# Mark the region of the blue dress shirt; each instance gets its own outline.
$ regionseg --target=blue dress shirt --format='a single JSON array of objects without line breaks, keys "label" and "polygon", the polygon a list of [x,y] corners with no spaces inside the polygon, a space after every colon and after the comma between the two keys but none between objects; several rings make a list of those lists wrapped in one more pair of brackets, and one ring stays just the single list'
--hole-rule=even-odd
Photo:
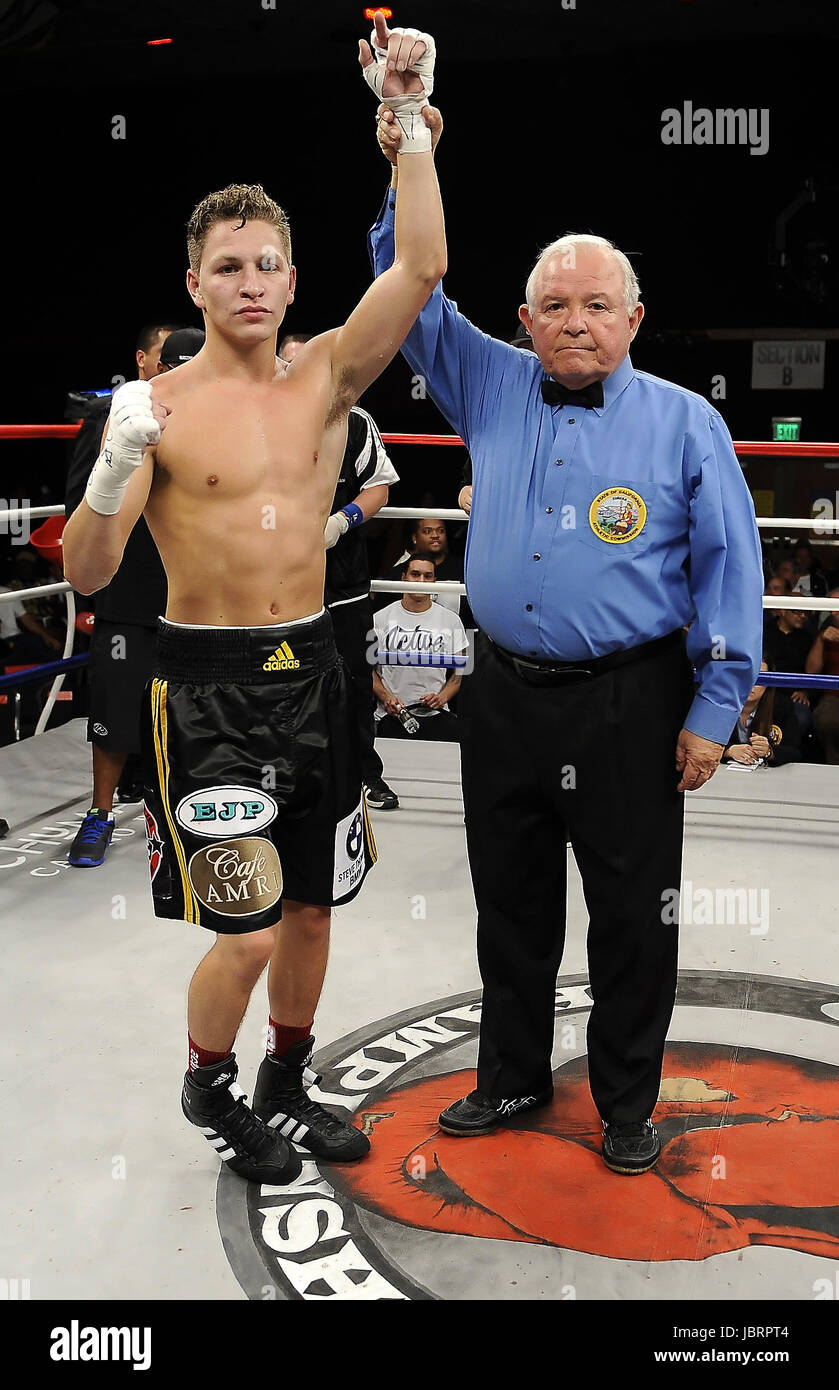
[{"label": "blue dress shirt", "polygon": [[[487,336],[464,317],[438,284],[402,347],[405,358],[425,380],[429,395],[467,445],[473,464],[473,499],[466,550],[465,577],[468,599],[478,625],[499,645],[524,658],[578,660],[632,647],[690,624],[686,646],[700,685],[684,725],[695,734],[725,745],[755,682],[761,659],[763,575],[754,508],[724,420],[705,399],[668,381],[635,370],[628,356],[604,382],[604,407],[550,406],[541,401],[540,383],[546,375],[537,356]],[[367,241],[376,276],[393,263],[395,195],[391,189]]]}]

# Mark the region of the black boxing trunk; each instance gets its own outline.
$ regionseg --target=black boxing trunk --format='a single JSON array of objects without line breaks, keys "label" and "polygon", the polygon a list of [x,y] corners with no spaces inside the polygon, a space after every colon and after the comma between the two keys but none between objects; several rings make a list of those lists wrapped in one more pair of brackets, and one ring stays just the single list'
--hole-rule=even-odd
[{"label": "black boxing trunk", "polygon": [[222,934],[240,934],[265,928],[281,918],[283,899],[331,907],[353,900],[376,859],[375,843],[362,790],[355,706],[350,679],[334,644],[330,616],[325,612],[297,623],[251,628],[196,627],[159,621],[157,674],[146,686],[143,715],[145,810],[154,915],[196,923]]}]

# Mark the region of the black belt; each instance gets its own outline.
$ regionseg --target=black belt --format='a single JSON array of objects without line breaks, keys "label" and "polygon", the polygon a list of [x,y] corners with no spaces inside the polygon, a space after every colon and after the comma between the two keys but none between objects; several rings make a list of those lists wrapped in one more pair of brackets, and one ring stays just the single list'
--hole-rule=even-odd
[{"label": "black belt", "polygon": [[570,662],[530,661],[507,651],[489,639],[494,651],[504,663],[510,665],[519,677],[527,683],[535,685],[558,685],[576,677],[596,676],[612,670],[684,646],[684,631],[680,628],[661,638],[651,640],[631,648],[613,652],[601,657],[584,659]]}]

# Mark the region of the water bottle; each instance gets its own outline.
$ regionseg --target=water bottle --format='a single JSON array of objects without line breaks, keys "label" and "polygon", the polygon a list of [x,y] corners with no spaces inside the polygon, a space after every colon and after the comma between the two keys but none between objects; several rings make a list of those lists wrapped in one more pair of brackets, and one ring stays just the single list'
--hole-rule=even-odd
[{"label": "water bottle", "polygon": [[398,712],[397,717],[400,721],[408,734],[416,734],[419,730],[419,722],[403,706]]}]

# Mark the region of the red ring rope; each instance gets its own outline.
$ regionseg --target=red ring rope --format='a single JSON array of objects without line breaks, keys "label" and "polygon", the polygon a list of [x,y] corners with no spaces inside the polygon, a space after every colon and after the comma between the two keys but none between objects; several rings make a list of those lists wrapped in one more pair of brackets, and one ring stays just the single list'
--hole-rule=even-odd
[{"label": "red ring rope", "polygon": [[[839,457],[839,442],[769,441],[742,441],[734,443],[735,452],[741,455],[785,456],[802,457]],[[0,439],[74,438],[82,427],[80,421],[74,424],[0,424]],[[383,433],[382,438],[385,443],[404,445],[449,446],[465,447],[463,439],[456,435]]]}]

